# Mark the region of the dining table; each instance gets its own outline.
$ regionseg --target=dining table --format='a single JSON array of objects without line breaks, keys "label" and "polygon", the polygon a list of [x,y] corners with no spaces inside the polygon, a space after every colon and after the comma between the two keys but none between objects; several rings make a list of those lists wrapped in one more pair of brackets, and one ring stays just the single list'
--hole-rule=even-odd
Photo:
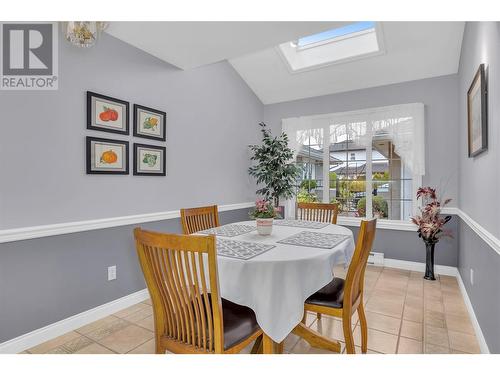
[{"label": "dining table", "polygon": [[302,323],[304,312],[304,302],[308,297],[326,285],[333,279],[333,266],[340,264],[348,265],[354,250],[353,232],[345,227],[328,223],[310,222],[298,220],[275,220],[271,235],[258,235],[255,220],[233,223],[197,233],[200,234],[215,234],[218,255],[217,262],[221,298],[250,308],[254,311],[257,322],[264,333],[262,341],[263,353],[271,353],[282,352],[284,339],[292,332],[302,337],[312,344],[318,344],[322,347],[341,347],[337,342],[330,343],[326,338],[314,333]]}]

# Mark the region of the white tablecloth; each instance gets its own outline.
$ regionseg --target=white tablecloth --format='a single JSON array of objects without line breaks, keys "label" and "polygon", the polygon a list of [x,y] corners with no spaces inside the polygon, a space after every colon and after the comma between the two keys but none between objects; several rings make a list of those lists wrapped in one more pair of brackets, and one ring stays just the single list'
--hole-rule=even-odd
[{"label": "white tablecloth", "polygon": [[[301,320],[303,316],[304,301],[312,294],[330,282],[333,277],[332,270],[334,265],[345,262],[346,257],[349,262],[354,249],[354,242],[352,232],[347,228],[336,225],[330,225],[321,229],[309,229],[274,225],[271,236],[260,236],[256,231],[230,238],[234,240],[256,242],[276,245],[276,247],[251,259],[243,260],[220,256],[218,258],[218,267],[220,291],[222,297],[236,303],[250,307],[255,312],[257,320],[262,330],[276,342],[282,342],[286,337]],[[276,242],[304,230],[349,235],[350,237],[332,249],[324,249],[282,244]],[[255,225],[255,221],[235,223],[237,224]]]}]

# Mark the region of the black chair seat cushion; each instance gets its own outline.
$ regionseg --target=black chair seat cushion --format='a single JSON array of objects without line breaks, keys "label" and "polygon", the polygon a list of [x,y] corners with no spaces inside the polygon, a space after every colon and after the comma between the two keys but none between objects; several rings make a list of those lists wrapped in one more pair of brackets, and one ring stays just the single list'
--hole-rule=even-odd
[{"label": "black chair seat cushion", "polygon": [[343,301],[345,280],[340,278],[334,277],[332,281],[328,284],[312,295],[305,301],[307,304],[311,304],[328,307],[335,308],[343,308]]},{"label": "black chair seat cushion", "polygon": [[224,349],[226,350],[242,342],[260,328],[256,320],[255,314],[252,309],[232,302],[222,298],[223,319],[224,329]]},{"label": "black chair seat cushion", "polygon": [[[242,342],[260,328],[256,320],[255,314],[252,309],[242,305],[237,304],[223,298],[221,298],[223,320],[224,336],[224,351]],[[212,302],[210,293],[207,293],[208,300],[211,307]],[[203,306],[206,300],[202,299]],[[208,337],[208,327],[207,329],[207,339]]]}]

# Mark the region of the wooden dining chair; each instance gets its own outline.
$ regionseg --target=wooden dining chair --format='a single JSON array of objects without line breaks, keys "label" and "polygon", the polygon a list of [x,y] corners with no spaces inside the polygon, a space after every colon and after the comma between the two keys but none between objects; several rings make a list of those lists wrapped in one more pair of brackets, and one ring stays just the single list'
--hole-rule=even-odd
[{"label": "wooden dining chair", "polygon": [[[333,224],[337,224],[338,208],[338,204],[336,203],[326,204],[328,203],[306,203],[302,202],[298,204],[297,216],[299,220],[313,221],[322,222],[327,222]],[[317,318],[321,320],[321,313],[317,313]]]},{"label": "wooden dining chair", "polygon": [[217,269],[215,236],[195,236],[157,233],[135,228],[134,233],[139,260],[151,298],[153,307],[156,354],[163,353],[167,350],[174,353],[205,354],[224,354],[237,353],[261,336],[262,332],[256,321],[255,314],[250,308],[233,303],[220,297]]},{"label": "wooden dining chair", "polygon": [[181,220],[183,232],[185,234],[191,234],[200,231],[220,226],[219,225],[218,208],[216,204],[212,206],[201,207],[193,208],[181,209]]},{"label": "wooden dining chair", "polygon": [[372,248],[376,230],[376,218],[368,221],[362,221],[354,253],[345,280],[340,278],[334,277],[332,281],[324,287],[309,297],[305,302],[303,323],[305,323],[307,311],[315,312],[337,317],[342,318],[343,329],[347,353],[351,354],[355,353],[355,349],[352,331],[351,319],[353,314],[357,311],[359,317],[361,329],[361,347],[362,353],[367,353],[367,348],[368,336],[366,316],[364,310],[363,300],[364,278],[365,271],[369,254]]},{"label": "wooden dining chair", "polygon": [[298,203],[297,209],[297,215],[299,220],[315,221],[320,222],[327,222],[333,224],[337,224],[338,208],[338,203],[303,203]]}]

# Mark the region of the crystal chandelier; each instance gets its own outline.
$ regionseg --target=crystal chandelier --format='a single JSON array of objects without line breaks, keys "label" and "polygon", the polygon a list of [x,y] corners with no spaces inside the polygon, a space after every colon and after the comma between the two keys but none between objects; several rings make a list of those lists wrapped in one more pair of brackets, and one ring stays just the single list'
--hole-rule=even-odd
[{"label": "crystal chandelier", "polygon": [[62,28],[66,39],[75,46],[87,48],[92,46],[96,43],[97,39],[102,31],[108,26],[108,22],[80,21],[71,21],[67,22],[64,22]]}]

